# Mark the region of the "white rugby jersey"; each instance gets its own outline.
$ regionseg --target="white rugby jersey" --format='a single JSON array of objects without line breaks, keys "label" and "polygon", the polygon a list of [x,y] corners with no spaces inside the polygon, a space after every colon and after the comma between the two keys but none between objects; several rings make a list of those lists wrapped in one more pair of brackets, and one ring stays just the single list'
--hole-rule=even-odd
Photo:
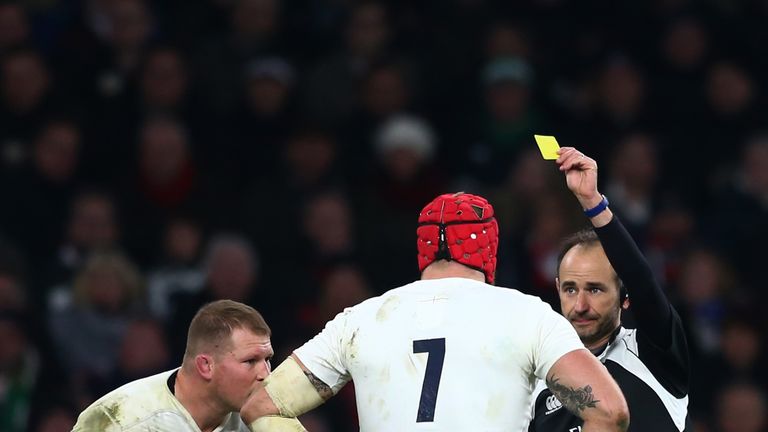
[{"label": "white rugby jersey", "polygon": [[354,382],[361,431],[524,431],[530,420],[530,406],[536,378],[545,378],[551,366],[566,353],[584,348],[572,326],[539,298],[465,278],[447,278],[414,282],[347,309],[327,324],[323,331],[294,352],[307,368],[336,392],[352,378]]},{"label": "white rugby jersey", "polygon": [[[176,370],[172,370],[131,382],[103,396],[81,413],[72,432],[201,432],[191,416],[171,392],[168,383],[169,378]],[[238,413],[234,412],[229,414],[214,432],[249,432],[249,428],[243,423]]]}]

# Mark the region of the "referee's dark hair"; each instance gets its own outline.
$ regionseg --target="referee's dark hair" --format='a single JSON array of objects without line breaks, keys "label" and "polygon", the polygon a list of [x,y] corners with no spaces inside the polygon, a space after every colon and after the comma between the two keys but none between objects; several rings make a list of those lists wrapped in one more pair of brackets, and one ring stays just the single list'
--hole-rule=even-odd
[{"label": "referee's dark hair", "polygon": [[[586,228],[572,234],[565,238],[561,243],[560,250],[557,257],[557,269],[558,277],[561,263],[566,253],[574,247],[581,245],[586,246],[584,247],[602,246],[596,232],[591,228]],[[623,282],[614,271],[614,277],[620,292],[620,303],[629,298],[629,296]]]}]

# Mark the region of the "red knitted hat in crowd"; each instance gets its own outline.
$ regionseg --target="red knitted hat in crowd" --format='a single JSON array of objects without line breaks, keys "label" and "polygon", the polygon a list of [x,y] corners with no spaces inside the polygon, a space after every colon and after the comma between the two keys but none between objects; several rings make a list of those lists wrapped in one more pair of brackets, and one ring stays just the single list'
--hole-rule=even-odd
[{"label": "red knitted hat in crowd", "polygon": [[460,193],[441,195],[425,206],[420,214],[417,232],[418,264],[421,272],[433,262],[440,259],[453,260],[484,273],[487,283],[494,283],[497,258],[498,240],[498,226],[494,216],[493,207],[482,197],[476,195]]}]

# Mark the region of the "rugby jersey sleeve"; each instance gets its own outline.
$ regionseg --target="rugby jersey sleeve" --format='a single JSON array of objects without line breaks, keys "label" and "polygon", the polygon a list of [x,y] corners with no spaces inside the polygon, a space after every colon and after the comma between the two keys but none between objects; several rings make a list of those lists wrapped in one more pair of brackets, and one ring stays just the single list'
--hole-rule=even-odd
[{"label": "rugby jersey sleeve", "polygon": [[535,315],[537,319],[535,331],[533,333],[532,354],[535,376],[541,380],[545,380],[550,369],[561,357],[570,352],[579,349],[585,349],[574,328],[563,316],[553,311],[549,305],[540,301]]},{"label": "rugby jersey sleeve", "polygon": [[332,389],[334,395],[351,379],[346,365],[344,345],[347,339],[346,332],[348,321],[352,312],[352,308],[347,308],[326,324],[323,330],[302,346],[293,352],[308,370]]},{"label": "rugby jersey sleeve", "polygon": [[117,432],[122,430],[122,428],[117,422],[113,415],[100,404],[94,404],[81,413],[72,431],[73,432],[94,432],[98,431],[109,432]]}]

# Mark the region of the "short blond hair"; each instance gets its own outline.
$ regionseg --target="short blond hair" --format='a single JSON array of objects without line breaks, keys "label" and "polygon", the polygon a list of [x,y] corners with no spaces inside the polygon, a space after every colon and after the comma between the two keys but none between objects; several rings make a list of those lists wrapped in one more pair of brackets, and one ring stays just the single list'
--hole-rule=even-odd
[{"label": "short blond hair", "polygon": [[74,296],[77,303],[83,305],[90,305],[92,301],[89,287],[90,277],[99,272],[110,272],[119,280],[123,289],[121,305],[121,310],[127,310],[139,304],[144,293],[143,281],[137,267],[122,253],[115,251],[100,251],[92,254],[87,260],[83,268],[76,277],[74,283]]},{"label": "short blond hair", "polygon": [[192,359],[197,355],[203,352],[217,353],[231,345],[231,335],[235,329],[247,330],[257,335],[271,337],[271,330],[260,313],[250,306],[231,300],[219,300],[204,305],[197,313],[190,323],[184,359]]}]

